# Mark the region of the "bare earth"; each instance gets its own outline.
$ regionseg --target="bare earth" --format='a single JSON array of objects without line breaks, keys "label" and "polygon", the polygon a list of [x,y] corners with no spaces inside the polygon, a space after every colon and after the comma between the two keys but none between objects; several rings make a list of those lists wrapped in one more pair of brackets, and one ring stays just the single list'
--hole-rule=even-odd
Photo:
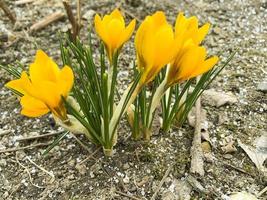
[{"label": "bare earth", "polygon": [[[204,100],[203,105],[207,111],[208,131],[212,145],[211,151],[205,162],[205,177],[194,176],[203,188],[182,180],[188,180],[190,164],[190,150],[194,129],[186,123],[182,128],[178,129],[174,127],[169,134],[156,133],[149,144],[132,141],[129,137],[130,131],[125,120],[118,131],[121,136],[116,148],[116,152],[113,158],[105,158],[100,149],[90,144],[82,136],[78,137],[89,146],[88,151],[81,147],[73,137],[68,136],[46,156],[41,155],[47,146],[40,146],[30,149],[7,153],[0,153],[0,199],[150,199],[157,189],[160,182],[168,169],[169,173],[158,193],[156,199],[177,199],[181,192],[181,184],[185,184],[183,191],[189,190],[190,199],[223,199],[232,192],[245,191],[255,195],[267,186],[267,177],[260,173],[244,151],[239,146],[237,141],[252,145],[254,140],[267,133],[267,102],[266,98],[267,60],[267,2],[263,0],[222,0],[214,1],[191,0],[181,1],[161,0],[155,1],[128,0],[122,1],[121,5],[128,21],[134,16],[139,19],[143,19],[147,15],[159,10],[165,11],[169,21],[174,22],[178,12],[183,11],[188,15],[196,15],[202,23],[209,21],[212,25],[212,29],[205,42],[211,54],[217,54],[222,53],[221,57],[224,61],[230,53],[237,49],[237,54],[231,63],[212,84],[211,88],[222,93],[230,92],[237,98],[237,102],[233,104],[227,104],[217,107]],[[4,65],[13,64],[18,60],[26,66],[32,61],[37,48],[41,48],[60,63],[59,43],[57,33],[61,31],[65,32],[69,23],[66,18],[54,23],[35,33],[28,34],[27,30],[33,24],[49,14],[58,11],[64,12],[61,2],[56,0],[43,0],[22,5],[15,5],[13,1],[7,0],[7,5],[16,13],[19,23],[14,27],[0,9],[0,34],[13,34],[16,38],[11,37],[9,42],[0,44],[0,63]],[[58,133],[63,130],[53,124],[52,116],[46,116],[39,119],[30,119],[20,115],[20,106],[18,100],[3,85],[13,78],[4,71],[0,69],[0,150],[52,142],[57,136],[46,137],[38,140],[17,141],[21,138],[48,133]],[[86,40],[87,28],[94,12],[105,14],[120,4],[116,1],[98,1],[83,1],[82,12],[84,16],[81,37]],[[123,48],[119,77],[122,90],[126,87],[131,79],[128,68],[130,62],[134,57],[133,40]],[[222,147],[232,142],[236,149],[229,153],[224,153]],[[265,92],[257,90],[257,85],[265,80]],[[266,192],[258,199],[267,199]]]}]

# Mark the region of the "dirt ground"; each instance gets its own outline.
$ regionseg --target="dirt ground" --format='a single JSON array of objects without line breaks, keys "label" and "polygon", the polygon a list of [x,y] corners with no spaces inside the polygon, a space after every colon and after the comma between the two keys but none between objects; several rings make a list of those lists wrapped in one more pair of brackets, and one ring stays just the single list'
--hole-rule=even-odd
[{"label": "dirt ground", "polygon": [[[205,162],[205,176],[201,177],[193,176],[198,184],[188,181],[190,164],[190,150],[194,129],[186,123],[183,127],[178,129],[174,127],[169,134],[156,133],[149,144],[132,141],[129,137],[130,131],[125,122],[121,126],[119,130],[120,138],[113,158],[105,158],[100,149],[88,143],[88,151],[81,147],[71,135],[66,138],[46,156],[42,155],[48,143],[53,141],[56,136],[35,140],[20,141],[21,138],[48,133],[59,133],[63,130],[55,125],[50,115],[37,119],[30,119],[20,115],[20,106],[18,100],[3,85],[12,78],[4,70],[0,70],[0,150],[36,145],[34,148],[6,153],[0,153],[0,199],[80,199],[150,199],[159,187],[156,199],[178,199],[184,186],[183,192],[189,190],[188,195],[179,199],[213,199],[227,199],[227,195],[233,192],[244,191],[256,195],[267,186],[267,177],[261,174],[247,155],[238,144],[238,140],[246,144],[253,144],[253,140],[267,133],[267,102],[266,98],[267,60],[267,2],[263,0],[185,0],[165,0],[143,1],[139,0],[113,1],[96,0],[98,1],[82,1],[83,27],[81,37],[86,40],[87,29],[95,12],[103,14],[120,5],[128,21],[133,17],[142,20],[147,15],[159,10],[165,11],[169,21],[173,23],[179,11],[183,11],[188,15],[196,15],[202,23],[209,21],[212,25],[212,29],[205,42],[211,54],[220,54],[223,61],[232,51],[237,50],[236,55],[229,66],[217,77],[210,87],[222,93],[230,92],[237,98],[237,102],[216,107],[203,100],[204,107],[207,112],[208,131],[212,145],[211,151]],[[41,48],[60,63],[60,57],[58,35],[58,31],[66,31],[69,23],[67,17],[34,33],[29,33],[28,29],[33,24],[49,14],[58,11],[64,12],[61,1],[53,0],[42,0],[21,5],[15,5],[14,1],[6,0],[7,4],[16,14],[18,21],[15,27],[0,10],[0,34],[7,34],[12,35],[9,42],[0,43],[0,61],[2,65],[15,64],[18,60],[26,66],[32,61],[37,48]],[[122,88],[126,86],[130,78],[127,70],[130,58],[134,60],[133,40],[123,48],[119,78]],[[225,153],[222,147],[232,142],[234,147],[232,152]],[[168,169],[163,186],[157,187]],[[257,89],[259,83],[264,84],[265,79],[265,89]],[[258,199],[267,199],[266,192]],[[87,143],[82,136],[78,138]]]}]

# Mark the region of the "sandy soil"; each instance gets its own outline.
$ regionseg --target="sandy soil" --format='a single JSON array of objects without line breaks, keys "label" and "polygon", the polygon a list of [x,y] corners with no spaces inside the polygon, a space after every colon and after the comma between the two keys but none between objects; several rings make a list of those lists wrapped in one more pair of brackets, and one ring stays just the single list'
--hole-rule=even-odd
[{"label": "sandy soil", "polygon": [[[231,63],[212,84],[211,88],[222,93],[230,92],[237,98],[237,102],[233,104],[227,104],[217,107],[204,100],[203,104],[207,114],[210,139],[213,146],[205,164],[205,177],[194,177],[203,188],[199,187],[192,183],[188,185],[190,162],[190,149],[194,130],[187,123],[180,129],[173,128],[170,134],[159,133],[154,135],[150,144],[132,141],[129,137],[130,131],[124,121],[118,131],[121,136],[116,148],[116,152],[113,158],[105,158],[98,148],[88,143],[89,152],[80,146],[73,137],[68,136],[46,156],[41,155],[47,145],[19,151],[7,153],[0,153],[0,199],[143,199],[150,199],[155,192],[166,171],[171,169],[158,193],[157,199],[177,199],[181,193],[182,183],[192,199],[223,199],[232,192],[245,191],[255,195],[265,187],[267,182],[266,176],[260,173],[244,151],[238,145],[238,139],[246,144],[252,144],[255,139],[267,133],[267,117],[266,84],[265,92],[257,90],[258,84],[266,80],[267,63],[267,2],[263,0],[220,0],[216,1],[188,0],[184,1],[158,0],[150,1],[128,0],[121,3],[122,7],[129,21],[133,16],[141,19],[157,10],[164,10],[170,21],[174,22],[178,12],[183,11],[188,15],[195,15],[203,22],[209,21],[212,25],[212,30],[205,42],[211,54],[217,54],[222,53],[221,57],[223,61],[229,54],[237,49],[237,54]],[[8,43],[0,43],[0,64],[5,65],[14,65],[18,60],[26,66],[31,62],[37,48],[41,48],[60,63],[59,45],[57,31],[67,31],[68,22],[66,18],[54,23],[35,33],[28,34],[27,30],[31,25],[47,15],[59,10],[64,11],[60,2],[55,0],[43,0],[22,5],[16,5],[11,1],[6,1],[9,7],[16,13],[19,23],[14,27],[0,10],[0,34],[16,35],[15,41],[11,38]],[[39,119],[30,119],[19,115],[20,107],[17,99],[3,85],[13,78],[4,71],[0,69],[0,150],[52,142],[57,136],[35,140],[17,141],[21,138],[48,133],[60,133],[61,129],[54,124],[51,116],[46,116]],[[88,26],[94,12],[101,13],[108,12],[119,4],[114,1],[106,1],[99,0],[83,3],[82,12],[84,16],[81,36],[85,40]],[[133,42],[125,46],[121,60],[122,65],[119,80],[123,89],[129,80],[127,71],[129,59],[134,59]],[[222,147],[232,142],[236,150],[230,153],[224,153]],[[266,199],[266,192],[258,199]],[[87,143],[81,135],[80,139]]]}]

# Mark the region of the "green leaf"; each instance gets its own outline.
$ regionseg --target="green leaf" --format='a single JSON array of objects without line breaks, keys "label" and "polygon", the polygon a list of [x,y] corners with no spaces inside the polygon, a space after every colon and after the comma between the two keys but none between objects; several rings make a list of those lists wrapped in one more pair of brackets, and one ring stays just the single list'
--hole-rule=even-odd
[{"label": "green leaf", "polygon": [[53,142],[53,143],[48,146],[44,151],[42,154],[44,156],[46,156],[53,148],[59,144],[59,142],[63,140],[69,132],[67,131],[65,132],[64,132],[57,137]]}]

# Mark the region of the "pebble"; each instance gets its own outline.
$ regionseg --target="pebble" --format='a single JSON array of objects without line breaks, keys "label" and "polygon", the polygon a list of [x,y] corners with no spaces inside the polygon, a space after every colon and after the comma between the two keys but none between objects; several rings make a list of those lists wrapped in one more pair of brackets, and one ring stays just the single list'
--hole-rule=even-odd
[{"label": "pebble", "polygon": [[257,85],[257,89],[258,91],[267,92],[267,79],[261,82]]},{"label": "pebble", "polygon": [[1,167],[5,167],[7,164],[6,159],[1,159],[0,161],[0,165]]},{"label": "pebble", "polygon": [[131,181],[130,180],[128,176],[127,175],[123,178],[123,182],[127,184]]},{"label": "pebble", "polygon": [[126,162],[123,166],[123,169],[126,170],[130,168],[129,164],[127,163]]},{"label": "pebble", "polygon": [[89,21],[92,21],[94,14],[95,16],[95,11],[91,9],[87,11],[86,11],[84,15],[83,14],[82,18],[87,20]]}]

